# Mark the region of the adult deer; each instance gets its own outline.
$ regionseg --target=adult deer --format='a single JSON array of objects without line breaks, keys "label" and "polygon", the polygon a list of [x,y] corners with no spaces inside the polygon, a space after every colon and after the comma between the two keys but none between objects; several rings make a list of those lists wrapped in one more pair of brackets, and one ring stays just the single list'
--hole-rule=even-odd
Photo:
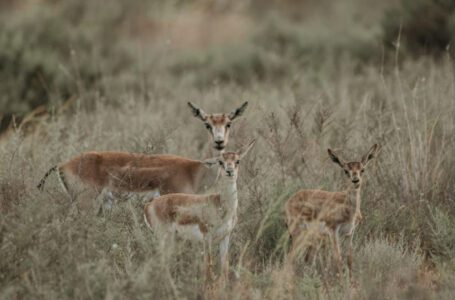
[{"label": "adult deer", "polygon": [[[208,114],[190,102],[188,104],[192,111],[194,116],[204,122],[204,124],[207,129],[209,133],[209,142],[213,144],[213,148],[209,147],[210,150],[214,149],[218,151],[222,151],[226,146],[228,142],[229,138],[230,129],[233,121],[238,117],[242,115],[248,106],[248,102],[245,102],[239,107],[230,113],[222,113]],[[207,158],[214,157],[213,153],[209,152]],[[217,155],[220,153],[214,153]]]},{"label": "adult deer", "polygon": [[349,237],[348,252],[347,259],[350,278],[352,275],[352,243],[354,231],[362,217],[360,206],[361,204],[361,191],[362,179],[364,171],[371,159],[377,155],[379,147],[376,143],[362,158],[361,161],[345,162],[336,155],[332,150],[328,149],[328,153],[332,161],[340,166],[344,171],[349,181],[347,190],[340,192],[332,192],[320,190],[301,190],[294,195],[286,202],[285,207],[286,221],[292,241],[292,246],[290,256],[294,257],[302,246],[302,242],[306,242],[310,244],[306,258],[308,260],[314,253],[314,245],[311,245],[311,239],[307,236],[315,233],[317,235],[329,235],[331,239],[335,258],[339,272],[341,271],[342,262],[339,237]]},{"label": "adult deer", "polygon": [[165,244],[168,239],[173,240],[175,235],[190,240],[202,242],[204,246],[204,258],[206,266],[206,280],[210,281],[212,274],[212,267],[211,250],[214,243],[220,243],[221,274],[228,276],[228,253],[230,236],[237,220],[238,199],[237,194],[237,180],[240,161],[245,156],[255,143],[254,139],[248,146],[237,152],[225,152],[216,158],[205,160],[205,164],[218,164],[221,172],[220,185],[220,192],[216,194],[198,195],[178,193],[160,196],[145,206],[144,211],[144,217],[147,224]]},{"label": "adult deer", "polygon": [[[216,175],[206,167],[204,163],[198,160],[194,160],[179,156],[166,154],[150,155],[136,153],[104,151],[105,152],[84,152],[66,162],[52,168],[47,172],[39,183],[38,188],[42,190],[48,176],[56,171],[64,190],[74,199],[81,196],[87,199],[95,199],[102,191],[105,195],[105,201],[108,207],[112,206],[113,196],[112,192],[123,192],[150,193],[154,195],[159,195],[171,193],[197,193],[203,184],[213,179]],[[244,113],[248,103],[247,101],[230,113],[206,114],[202,109],[198,108],[192,103],[188,103],[194,116],[202,120],[209,131],[209,142],[218,154],[227,145],[231,123]],[[211,151],[207,155],[212,155]]]}]

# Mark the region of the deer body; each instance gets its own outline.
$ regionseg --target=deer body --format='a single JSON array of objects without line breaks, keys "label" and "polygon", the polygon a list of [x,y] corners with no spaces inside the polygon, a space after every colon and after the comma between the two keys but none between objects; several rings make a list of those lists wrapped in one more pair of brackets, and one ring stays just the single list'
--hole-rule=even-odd
[{"label": "deer body", "polygon": [[316,235],[328,235],[331,239],[335,258],[337,262],[338,271],[341,271],[341,264],[342,262],[340,244],[340,237],[349,237],[348,258],[349,275],[351,276],[352,272],[352,240],[355,229],[362,217],[361,210],[361,194],[362,174],[369,161],[377,154],[379,147],[375,144],[363,158],[360,162],[351,162],[345,163],[329,149],[328,151],[332,161],[341,166],[350,180],[347,190],[340,192],[332,192],[320,190],[301,190],[291,197],[285,204],[286,223],[293,243],[291,253],[291,258],[298,252],[300,242],[307,240],[310,245],[307,255],[307,259],[312,256],[314,249],[312,242],[308,235],[316,233]]},{"label": "deer body", "polygon": [[146,221],[152,229],[178,235],[181,238],[199,242],[203,242],[206,237],[209,235],[213,242],[219,242],[231,232],[235,225],[237,218],[237,211],[238,201],[235,181],[223,182],[224,186],[221,193],[205,195],[193,195],[180,193],[164,195],[147,204],[145,208],[145,215]]},{"label": "deer body", "polygon": [[62,180],[68,188],[68,192],[72,193],[71,187],[83,185],[92,187],[100,191],[105,188],[118,192],[144,192],[156,190],[163,194],[171,192],[184,192],[195,193],[198,189],[207,169],[201,161],[193,160],[178,156],[172,155],[148,155],[135,153],[121,152],[86,152],[77,156],[65,163],[57,167]]},{"label": "deer body", "polygon": [[[203,162],[179,156],[162,154],[158,155],[148,155],[136,153],[103,151],[105,152],[86,152],[78,155],[68,161],[50,169],[39,183],[38,188],[42,189],[48,176],[54,171],[58,171],[59,178],[64,188],[73,198],[82,196],[87,199],[94,199],[102,192],[107,192],[108,200],[112,202],[112,192],[151,193],[155,195],[161,195],[171,193],[197,193],[205,183],[212,183],[216,173],[204,167]],[[227,144],[232,121],[242,115],[247,106],[247,101],[242,106],[228,114],[207,114],[192,104],[188,103],[195,117],[201,119],[209,131],[209,142],[213,145],[209,148],[208,155],[212,155],[212,147],[217,154],[223,151]]]},{"label": "deer body", "polygon": [[253,145],[254,141],[245,150],[238,153],[234,152],[222,153],[218,159],[206,161],[206,163],[219,163],[222,175],[220,181],[220,193],[206,195],[172,194],[160,196],[146,205],[144,209],[144,218],[150,229],[156,233],[159,238],[165,239],[169,237],[172,239],[176,235],[182,238],[204,243],[204,255],[206,263],[206,278],[211,279],[211,248],[214,243],[220,243],[220,257],[223,275],[227,275],[228,269],[228,252],[231,233],[237,221],[238,198],[236,181],[240,159],[246,154]]},{"label": "deer body", "polygon": [[[328,230],[338,230],[341,235],[350,235],[354,230],[357,223],[355,218],[361,216],[360,209],[360,197],[357,201],[357,195],[360,196],[360,190],[349,190],[345,192],[332,192],[320,190],[301,190],[293,196],[287,201],[285,209],[286,215],[286,221],[290,228],[297,227],[293,230],[298,230],[309,227],[311,222],[320,222],[322,231],[325,232]],[[293,236],[297,235],[294,232]]]}]

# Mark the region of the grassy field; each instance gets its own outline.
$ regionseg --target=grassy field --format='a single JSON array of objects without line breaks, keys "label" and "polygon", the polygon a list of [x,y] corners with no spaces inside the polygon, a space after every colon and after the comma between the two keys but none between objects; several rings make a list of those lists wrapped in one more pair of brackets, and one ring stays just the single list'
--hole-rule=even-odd
[{"label": "grassy field", "polygon": [[[11,84],[24,82],[11,72],[1,89],[5,92],[1,102],[4,112],[23,113],[44,102],[49,114],[30,117],[27,123],[19,123],[0,138],[0,298],[5,299],[337,299],[454,299],[455,287],[455,74],[452,58],[446,53],[437,58],[409,56],[400,49],[385,50],[378,38],[380,19],[372,11],[351,24],[345,24],[347,17],[367,9],[357,1],[346,1],[344,10],[328,5],[308,4],[318,16],[327,12],[332,27],[326,28],[314,17],[302,15],[300,21],[286,11],[280,16],[258,12],[269,17],[260,18],[239,8],[212,8],[211,17],[200,16],[203,0],[182,7],[176,1],[163,5],[135,2],[130,8],[115,0],[98,20],[94,11],[100,8],[100,1],[69,1],[69,5],[52,3],[47,6],[10,7],[10,16],[1,15],[4,22],[20,14],[22,18],[8,24],[8,31],[24,38],[13,39],[30,59],[20,67],[33,70],[34,60],[41,62],[47,51],[56,55],[46,60],[49,85],[33,94],[12,94]],[[246,112],[233,126],[229,148],[236,149],[256,137],[258,143],[239,168],[239,213],[229,255],[232,271],[240,275],[223,286],[215,283],[210,290],[204,289],[201,245],[179,242],[168,253],[170,257],[163,265],[157,239],[145,225],[142,214],[143,200],[136,196],[122,197],[106,217],[96,217],[96,209],[79,212],[62,190],[55,177],[50,177],[43,193],[35,187],[49,167],[87,150],[118,150],[148,153],[171,153],[198,159],[203,158],[207,142],[206,129],[191,114],[185,102],[192,101],[208,112],[230,111],[246,100],[250,103]],[[288,240],[283,211],[284,201],[301,188],[343,189],[345,179],[341,170],[329,160],[326,148],[337,150],[347,160],[357,160],[375,142],[383,149],[367,170],[362,192],[362,220],[354,239],[354,285],[350,284],[346,269],[341,277],[336,277],[330,247],[322,247],[313,267],[297,260],[291,267],[285,262]],[[53,37],[47,26],[29,26],[38,17],[68,33],[74,21],[86,24],[68,36],[70,46],[57,47],[67,39],[58,35],[42,43],[50,46],[37,54],[39,41],[27,43],[27,32],[44,32],[42,37]],[[221,41],[216,32],[207,40],[190,31],[181,40],[176,32],[191,25],[185,22],[221,29],[232,23],[240,27],[241,34],[223,31]],[[24,100],[44,95],[47,100],[33,106]],[[74,41],[87,41],[88,44],[70,44]],[[141,16],[127,23],[131,16]],[[172,277],[165,276],[167,267]]]}]

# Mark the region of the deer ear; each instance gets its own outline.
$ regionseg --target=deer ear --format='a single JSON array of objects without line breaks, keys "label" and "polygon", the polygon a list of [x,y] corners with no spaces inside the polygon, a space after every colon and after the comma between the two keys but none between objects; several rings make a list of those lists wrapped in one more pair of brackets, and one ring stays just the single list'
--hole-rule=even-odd
[{"label": "deer ear", "polygon": [[248,102],[246,101],[239,107],[230,113],[229,116],[230,119],[233,120],[238,117],[242,115],[246,109],[248,105]]},{"label": "deer ear", "polygon": [[379,152],[380,148],[378,144],[374,144],[367,153],[362,157],[362,161],[361,161],[364,166],[366,166],[370,160],[377,156],[378,152]]},{"label": "deer ear", "polygon": [[210,168],[215,165],[218,164],[218,157],[214,157],[212,158],[206,159],[202,161],[201,161],[204,165],[205,166],[208,168]]},{"label": "deer ear", "polygon": [[253,139],[247,146],[242,148],[242,149],[239,150],[238,154],[240,157],[241,160],[250,150],[254,145],[256,141],[256,139]]},{"label": "deer ear", "polygon": [[345,165],[343,161],[330,149],[327,150],[330,157],[333,162],[337,164],[341,167],[344,168],[344,164]]},{"label": "deer ear", "polygon": [[193,114],[196,118],[198,118],[203,121],[206,121],[207,117],[207,114],[201,109],[195,106],[193,103],[189,102],[188,101],[188,105],[191,109]]}]

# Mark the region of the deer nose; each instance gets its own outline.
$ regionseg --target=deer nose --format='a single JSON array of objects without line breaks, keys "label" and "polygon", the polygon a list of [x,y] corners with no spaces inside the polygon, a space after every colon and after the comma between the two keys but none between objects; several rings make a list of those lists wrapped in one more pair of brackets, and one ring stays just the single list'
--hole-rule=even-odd
[{"label": "deer nose", "polygon": [[226,170],[227,175],[229,176],[233,176],[234,175],[234,171],[232,170]]},{"label": "deer nose", "polygon": [[215,143],[219,146],[221,146],[224,142],[224,140],[216,140]]}]

